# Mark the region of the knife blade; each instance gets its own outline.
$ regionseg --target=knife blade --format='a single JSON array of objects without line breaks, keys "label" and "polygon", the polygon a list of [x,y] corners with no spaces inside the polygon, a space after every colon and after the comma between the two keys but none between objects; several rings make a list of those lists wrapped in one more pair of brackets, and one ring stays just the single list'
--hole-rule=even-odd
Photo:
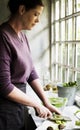
[{"label": "knife blade", "polygon": [[56,114],[53,113],[53,116],[47,119],[54,121],[60,120],[61,122],[61,120],[68,121],[72,121],[70,117],[64,115],[60,115]]}]

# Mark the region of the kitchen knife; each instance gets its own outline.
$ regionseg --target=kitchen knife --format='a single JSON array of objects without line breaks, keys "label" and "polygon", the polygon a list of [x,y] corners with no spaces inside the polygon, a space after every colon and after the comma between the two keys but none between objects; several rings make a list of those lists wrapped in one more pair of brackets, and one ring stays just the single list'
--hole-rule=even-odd
[{"label": "kitchen knife", "polygon": [[60,120],[60,121],[64,120],[65,121],[72,121],[70,117],[62,115],[54,114],[53,112],[53,116],[47,119],[54,121]]}]

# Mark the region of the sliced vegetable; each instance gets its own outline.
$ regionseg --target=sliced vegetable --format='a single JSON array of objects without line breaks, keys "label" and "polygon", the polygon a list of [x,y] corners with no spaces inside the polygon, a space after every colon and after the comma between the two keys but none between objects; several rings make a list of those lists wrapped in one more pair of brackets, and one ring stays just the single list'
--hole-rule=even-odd
[{"label": "sliced vegetable", "polygon": [[80,121],[80,110],[77,110],[74,114]]},{"label": "sliced vegetable", "polygon": [[80,112],[80,110],[78,110],[73,114],[75,115]]},{"label": "sliced vegetable", "polygon": [[76,120],[78,121],[75,121],[75,125],[80,126],[80,120]]},{"label": "sliced vegetable", "polygon": [[49,130],[54,130],[54,128],[50,126],[46,129]]},{"label": "sliced vegetable", "polygon": [[59,124],[58,126],[59,130],[66,128],[65,127],[65,125],[63,124]]},{"label": "sliced vegetable", "polygon": [[53,113],[53,116],[49,118],[49,120],[54,121],[58,124],[65,123],[67,121],[71,121],[71,118],[69,117],[56,114]]}]

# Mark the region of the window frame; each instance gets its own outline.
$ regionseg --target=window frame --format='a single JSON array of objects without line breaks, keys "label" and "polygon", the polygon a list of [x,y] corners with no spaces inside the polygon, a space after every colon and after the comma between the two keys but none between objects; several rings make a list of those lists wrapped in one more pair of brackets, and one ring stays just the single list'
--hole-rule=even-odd
[{"label": "window frame", "polygon": [[[55,82],[66,82],[70,81],[79,80],[80,76],[80,67],[77,67],[78,61],[78,55],[80,56],[80,54],[78,54],[77,53],[78,47],[76,46],[80,46],[80,39],[76,39],[76,35],[77,25],[77,19],[80,15],[80,7],[77,12],[78,3],[77,5],[78,0],[63,0],[65,3],[64,2],[65,8],[64,6],[65,16],[63,18],[61,15],[61,5],[62,0],[55,0],[51,0],[51,46],[50,50],[51,60],[51,64],[50,68],[51,72],[51,80]],[[62,22],[65,22],[65,38],[63,41],[61,38],[61,34],[62,28],[61,26]],[[72,21],[72,25],[68,25],[70,18]],[[71,38],[68,38],[68,33],[71,33]],[[70,1],[72,4],[71,9],[70,9],[69,4]],[[59,23],[58,29],[57,31],[56,23]],[[72,26],[72,33],[68,31],[70,30],[69,29]],[[72,64],[70,64],[70,58],[73,58],[72,59]],[[59,8],[58,14],[56,12],[57,8]],[[56,6],[56,4],[58,1],[58,6]],[[68,12],[69,8],[71,12],[70,14],[69,10]],[[56,15],[58,15],[60,15],[56,17]],[[64,52],[63,54],[63,50],[64,48]],[[72,51],[72,56],[71,54],[70,51],[71,53]],[[59,34],[58,35],[58,36],[55,35]],[[69,26],[69,28],[67,27]],[[70,47],[71,45],[71,49]],[[71,55],[71,57],[69,56]]]}]

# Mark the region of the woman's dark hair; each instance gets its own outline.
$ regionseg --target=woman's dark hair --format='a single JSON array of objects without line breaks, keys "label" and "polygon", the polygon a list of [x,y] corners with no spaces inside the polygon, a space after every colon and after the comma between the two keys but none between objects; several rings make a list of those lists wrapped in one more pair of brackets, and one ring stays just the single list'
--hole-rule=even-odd
[{"label": "woman's dark hair", "polygon": [[42,6],[44,6],[42,0],[9,0],[8,5],[9,9],[11,13],[11,14],[15,14],[17,12],[20,5],[24,5],[25,6],[27,11],[34,8],[39,5]]}]

